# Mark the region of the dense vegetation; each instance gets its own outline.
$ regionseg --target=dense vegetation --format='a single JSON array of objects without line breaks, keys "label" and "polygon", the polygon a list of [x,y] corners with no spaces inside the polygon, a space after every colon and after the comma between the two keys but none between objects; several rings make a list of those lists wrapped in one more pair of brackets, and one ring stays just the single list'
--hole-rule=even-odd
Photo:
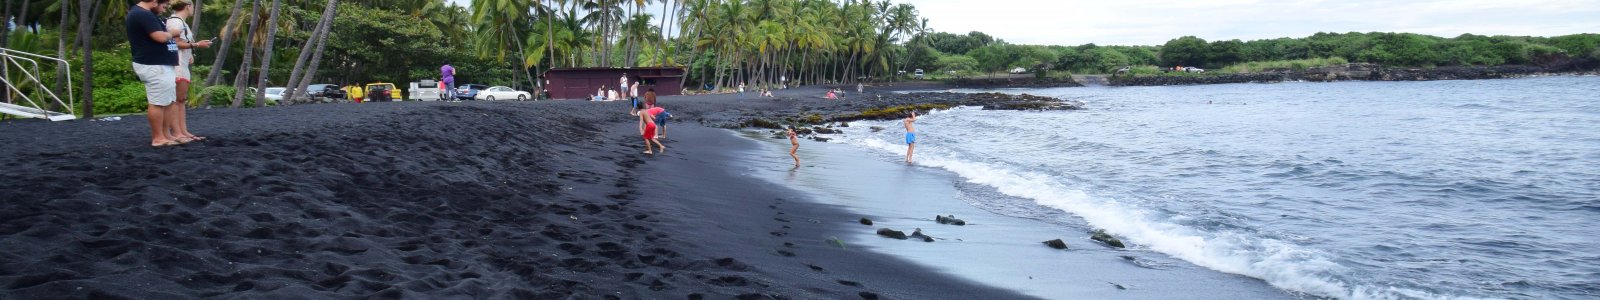
[{"label": "dense vegetation", "polygon": [[1159,46],[1101,46],[1093,44],[1066,46],[1013,45],[978,32],[961,35],[940,32],[917,37],[907,44],[912,54],[910,59],[912,67],[943,71],[989,73],[1016,67],[1082,73],[1109,73],[1126,66],[1190,66],[1228,70],[1253,71],[1274,67],[1291,68],[1351,62],[1381,64],[1386,66],[1410,67],[1520,65],[1543,65],[1563,62],[1569,59],[1600,60],[1600,34],[1579,34],[1551,37],[1489,36],[1465,34],[1452,38],[1406,33],[1320,33],[1304,38],[1285,38],[1245,41],[1235,40],[1208,41],[1192,36],[1178,37]]},{"label": "dense vegetation", "polygon": [[[1432,66],[1538,64],[1600,59],[1600,34],[1581,34],[1553,37],[1528,37],[1463,35],[1452,38],[1403,33],[1321,33],[1303,38],[1208,41],[1188,35],[1157,46],[1063,46],[1015,45],[979,32],[957,34],[932,31],[913,5],[864,0],[471,0],[470,8],[450,5],[444,0],[198,0],[201,11],[191,22],[198,39],[219,38],[216,47],[196,51],[194,94],[212,99],[194,104],[261,105],[245,88],[323,83],[351,85],[374,82],[403,83],[437,77],[438,66],[447,61],[459,69],[458,82],[508,86],[536,91],[542,70],[567,67],[675,66],[688,68],[687,89],[754,85],[847,83],[865,80],[894,80],[897,73],[921,68],[935,75],[997,73],[1016,67],[1061,73],[1109,73],[1129,65],[1136,74],[1179,65],[1242,72],[1275,67],[1302,67],[1343,62],[1367,62],[1395,66]],[[121,18],[136,0],[10,0],[1,13],[19,24],[0,39],[5,48],[69,59],[71,70],[45,63],[45,88],[64,93],[66,77],[71,76],[84,107],[79,112],[125,113],[142,111],[143,90],[131,71]],[[21,86],[21,94],[37,96],[44,92],[35,86]],[[3,74],[17,83],[20,68]],[[662,11],[647,9],[654,2]]]},{"label": "dense vegetation", "polygon": [[[201,13],[191,20],[198,39],[220,38],[217,46],[196,51],[196,82],[234,87],[239,93],[222,93],[217,89],[195,87],[195,93],[209,89],[205,96],[239,94],[229,105],[247,105],[245,87],[292,86],[309,82],[351,85],[379,81],[401,83],[436,77],[439,66],[447,61],[459,69],[458,82],[510,86],[525,90],[536,90],[538,73],[550,68],[575,67],[679,66],[689,68],[689,87],[778,84],[780,77],[790,84],[837,83],[885,77],[906,65],[904,41],[928,30],[912,5],[858,0],[632,0],[472,0],[470,8],[451,5],[441,0],[200,0]],[[13,6],[35,8],[17,16],[19,28],[6,36],[33,43],[12,43],[11,49],[71,59],[75,83],[88,74],[93,78],[80,102],[93,98],[100,105],[84,104],[85,112],[122,113],[141,111],[142,94],[128,62],[122,17],[135,0],[86,0],[40,1],[21,0]],[[80,48],[94,53],[92,68],[83,68]],[[659,3],[660,13],[645,10],[650,3]]]}]

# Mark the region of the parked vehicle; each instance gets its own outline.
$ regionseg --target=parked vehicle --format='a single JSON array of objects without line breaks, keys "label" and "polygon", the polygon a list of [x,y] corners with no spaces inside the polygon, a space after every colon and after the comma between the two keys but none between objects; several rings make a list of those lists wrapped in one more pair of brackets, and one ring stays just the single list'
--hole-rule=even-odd
[{"label": "parked vehicle", "polygon": [[284,87],[268,87],[265,91],[267,101],[271,103],[280,103],[284,96],[284,92],[288,89]]},{"label": "parked vehicle", "polygon": [[368,101],[378,102],[397,101],[403,101],[404,99],[399,91],[394,84],[378,82],[367,84],[365,94],[369,99]]},{"label": "parked vehicle", "polygon": [[1011,74],[1022,74],[1027,72],[1027,68],[1018,67],[1013,69],[1012,69],[1008,72]]},{"label": "parked vehicle", "polygon": [[1189,73],[1204,73],[1205,71],[1204,69],[1193,67],[1184,67],[1184,72]]},{"label": "parked vehicle", "polygon": [[919,79],[923,79],[924,77],[924,70],[922,69],[915,69],[913,75],[914,78]]},{"label": "parked vehicle", "polygon": [[475,99],[492,101],[495,100],[505,100],[514,99],[518,101],[525,101],[532,98],[531,94],[527,92],[515,90],[511,88],[503,86],[495,86],[483,90],[476,93]]},{"label": "parked vehicle", "polygon": [[445,95],[444,91],[440,88],[440,82],[433,80],[424,79],[416,82],[411,82],[407,92],[411,95],[411,99],[422,101],[427,101],[444,100]]},{"label": "parked vehicle", "polygon": [[456,100],[476,100],[479,92],[489,88],[488,86],[479,84],[463,84],[458,86]]},{"label": "parked vehicle", "polygon": [[340,90],[337,85],[331,84],[312,84],[307,86],[307,96],[314,100],[333,99],[345,99],[347,95],[344,91]]}]

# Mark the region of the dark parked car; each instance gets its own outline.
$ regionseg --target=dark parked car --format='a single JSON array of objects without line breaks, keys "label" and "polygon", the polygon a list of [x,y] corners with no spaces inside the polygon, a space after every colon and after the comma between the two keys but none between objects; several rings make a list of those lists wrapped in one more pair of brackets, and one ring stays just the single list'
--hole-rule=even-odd
[{"label": "dark parked car", "polygon": [[345,99],[347,95],[344,91],[340,89],[337,85],[331,84],[312,84],[307,87],[308,95],[314,99],[322,98],[341,99]]},{"label": "dark parked car", "polygon": [[478,84],[463,84],[458,86],[456,100],[475,100],[478,93],[489,88],[489,86]]}]

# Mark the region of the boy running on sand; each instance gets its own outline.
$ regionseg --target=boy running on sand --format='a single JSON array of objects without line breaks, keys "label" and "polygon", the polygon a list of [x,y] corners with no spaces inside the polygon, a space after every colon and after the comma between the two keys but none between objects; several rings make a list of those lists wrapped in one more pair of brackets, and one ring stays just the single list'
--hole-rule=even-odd
[{"label": "boy running on sand", "polygon": [[799,146],[796,133],[793,126],[788,128],[786,133],[788,138],[792,145],[792,147],[789,153],[795,162],[794,168],[800,167],[800,161],[797,155],[798,146]]},{"label": "boy running on sand", "polygon": [[[647,154],[653,154],[651,146],[652,141],[658,146],[659,146],[660,152],[664,152],[665,148],[656,138],[657,126],[652,115],[648,113],[632,113],[640,118],[640,132],[646,146],[646,150],[642,153]],[[635,107],[636,110],[643,110],[644,108],[642,102]]]},{"label": "boy running on sand", "polygon": [[916,114],[914,110],[903,121],[906,130],[905,139],[908,149],[906,155],[906,163],[912,163],[912,159],[916,141],[914,126],[913,124],[916,120]]}]

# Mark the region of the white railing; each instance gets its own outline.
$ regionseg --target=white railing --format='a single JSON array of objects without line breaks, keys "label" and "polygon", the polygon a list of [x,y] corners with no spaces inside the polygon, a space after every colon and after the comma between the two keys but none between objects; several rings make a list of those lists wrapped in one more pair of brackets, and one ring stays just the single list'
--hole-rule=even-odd
[{"label": "white railing", "polygon": [[[45,86],[40,77],[41,73],[38,64],[39,59],[54,61],[66,66],[67,70],[71,70],[70,63],[57,58],[4,48],[0,48],[0,65],[9,71],[14,67],[27,77],[14,83],[10,77],[0,77],[0,81],[7,90],[26,102],[27,106],[19,105],[15,103],[0,103],[0,113],[59,121],[76,119],[74,108],[75,102],[71,77],[67,76],[66,89],[66,102],[53,90]],[[38,100],[51,100],[65,108],[66,112],[55,112],[44,109],[40,102],[21,91],[19,87],[30,84],[37,85],[37,90],[41,91],[48,99]]]}]

